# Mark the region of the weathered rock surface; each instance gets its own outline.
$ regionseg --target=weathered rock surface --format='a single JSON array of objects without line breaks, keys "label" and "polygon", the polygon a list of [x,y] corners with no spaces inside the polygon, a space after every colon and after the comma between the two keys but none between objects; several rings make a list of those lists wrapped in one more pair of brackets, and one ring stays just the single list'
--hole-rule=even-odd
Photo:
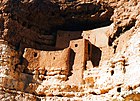
[{"label": "weathered rock surface", "polygon": [[85,0],[83,1],[76,0],[72,1],[70,0],[63,0],[59,1],[55,0],[1,0],[0,3],[0,101],[50,101],[98,101],[117,101],[131,101],[140,101],[140,77],[139,73],[140,61],[140,0],[97,0],[89,1]]}]

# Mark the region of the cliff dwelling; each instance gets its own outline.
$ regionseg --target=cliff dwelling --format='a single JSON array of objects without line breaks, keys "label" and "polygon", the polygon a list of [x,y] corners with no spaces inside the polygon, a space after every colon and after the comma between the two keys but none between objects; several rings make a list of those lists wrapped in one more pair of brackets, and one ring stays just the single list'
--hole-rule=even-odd
[{"label": "cliff dwelling", "polygon": [[138,0],[1,0],[0,3],[0,100],[3,101],[131,101],[140,101],[140,77],[139,72],[140,62],[139,64],[140,56],[140,1]]},{"label": "cliff dwelling", "polygon": [[[28,69],[33,71],[36,69],[43,69],[45,70],[47,74],[45,75],[50,75],[52,74],[50,74],[48,73],[56,70],[58,72],[53,72],[55,73],[51,75],[54,75],[59,74],[61,74],[65,75],[68,80],[69,83],[75,83],[73,84],[81,83],[83,82],[82,78],[83,74],[83,72],[86,68],[87,62],[90,62],[90,67],[99,66],[99,63],[101,59],[102,51],[88,40],[81,37],[81,31],[58,31],[57,35],[56,44],[57,49],[61,49],[62,50],[50,51],[37,50],[29,48],[26,48],[24,52],[24,57],[25,59],[28,63]],[[105,40],[107,41],[109,40]],[[107,43],[109,42],[105,42]],[[74,79],[75,78],[77,79]]]}]

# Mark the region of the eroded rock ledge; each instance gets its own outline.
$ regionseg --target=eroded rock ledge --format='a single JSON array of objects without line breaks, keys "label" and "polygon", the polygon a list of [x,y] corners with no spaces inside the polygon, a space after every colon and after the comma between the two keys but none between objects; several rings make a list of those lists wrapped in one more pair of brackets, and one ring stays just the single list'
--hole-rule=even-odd
[{"label": "eroded rock ledge", "polygon": [[[3,36],[6,40],[15,45],[20,43],[27,40],[27,44],[29,40],[30,42],[36,44],[32,46],[43,44],[41,45],[43,49],[43,45],[51,45],[51,46],[55,44],[56,31],[61,29],[62,30],[76,30],[80,31],[88,29],[95,28],[103,26],[108,25],[111,23],[110,18],[112,16],[113,12],[113,8],[109,7],[107,4],[103,4],[103,3],[99,4],[95,2],[84,3],[79,1],[70,2],[62,3],[62,1],[59,2],[55,1],[48,1],[44,0],[40,1],[36,0],[30,1],[29,2],[17,0],[18,1],[12,0],[14,1],[3,1],[1,4],[1,11],[3,15],[3,23],[5,23],[4,27],[4,31],[5,33]],[[29,47],[33,45],[30,44],[25,47]],[[9,39],[14,39],[12,38],[16,39],[16,41],[11,40]]]},{"label": "eroded rock ledge", "polygon": [[66,0],[59,1],[37,0],[3,0],[0,4],[0,99],[4,101],[7,100],[27,101],[54,100],[75,100],[79,101],[84,100],[94,101],[96,100],[100,101],[113,100],[140,100],[139,94],[140,78],[139,74],[140,44],[140,2],[139,0],[112,0],[74,1],[64,1]]}]

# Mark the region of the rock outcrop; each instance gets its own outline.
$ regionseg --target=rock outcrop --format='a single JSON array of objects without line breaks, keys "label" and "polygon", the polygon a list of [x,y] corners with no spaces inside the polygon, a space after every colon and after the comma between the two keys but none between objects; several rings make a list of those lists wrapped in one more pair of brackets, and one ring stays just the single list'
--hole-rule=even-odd
[{"label": "rock outcrop", "polygon": [[15,0],[1,0],[0,3],[0,100],[5,101],[47,101],[54,100],[59,101],[63,100],[68,101],[98,101],[117,100],[121,101],[125,100],[127,101],[131,100],[136,101],[140,100],[140,74],[139,76],[140,59],[140,0],[85,0],[83,1],[77,0]]}]

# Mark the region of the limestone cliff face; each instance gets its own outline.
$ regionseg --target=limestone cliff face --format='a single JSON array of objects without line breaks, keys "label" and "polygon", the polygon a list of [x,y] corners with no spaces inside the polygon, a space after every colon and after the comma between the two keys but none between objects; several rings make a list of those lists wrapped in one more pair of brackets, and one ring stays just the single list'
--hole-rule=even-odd
[{"label": "limestone cliff face", "polygon": [[0,100],[5,101],[47,101],[54,100],[59,101],[64,100],[88,101],[125,100],[131,100],[136,101],[140,100],[140,77],[139,73],[140,61],[140,0],[88,0],[81,1],[79,0],[59,0],[61,1],[53,0],[1,0],[0,3]]}]

